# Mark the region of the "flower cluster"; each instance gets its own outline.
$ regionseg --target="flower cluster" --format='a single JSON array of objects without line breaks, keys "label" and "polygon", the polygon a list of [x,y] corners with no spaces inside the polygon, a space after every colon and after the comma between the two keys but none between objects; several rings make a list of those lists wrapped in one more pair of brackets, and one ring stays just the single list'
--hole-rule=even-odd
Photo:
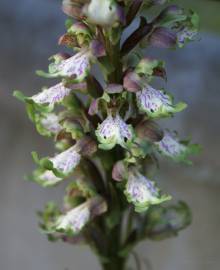
[{"label": "flower cluster", "polygon": [[[29,178],[44,187],[54,186],[69,178],[67,190],[62,211],[52,204],[48,204],[40,216],[42,220],[41,229],[52,239],[61,239],[66,242],[73,243],[84,241],[92,246],[105,263],[112,257],[116,256],[127,246],[132,246],[144,237],[155,239],[173,235],[189,223],[189,210],[183,202],[176,206],[160,205],[172,198],[168,195],[164,195],[152,179],[157,178],[151,173],[157,162],[159,155],[181,162],[191,163],[188,156],[199,151],[199,146],[188,141],[181,141],[175,132],[161,129],[156,122],[158,119],[171,117],[185,109],[187,105],[183,102],[176,102],[168,91],[154,87],[155,78],[166,80],[165,62],[142,55],[141,49],[150,46],[161,48],[175,48],[182,47],[188,42],[195,39],[198,26],[198,16],[192,10],[188,13],[174,4],[162,8],[169,0],[63,0],[63,10],[69,17],[66,23],[67,30],[59,39],[59,44],[73,50],[76,54],[60,53],[51,56],[48,71],[37,71],[37,74],[46,78],[55,78],[59,80],[57,84],[44,88],[40,93],[28,98],[18,91],[14,92],[16,97],[25,102],[28,115],[41,135],[54,138],[57,155],[40,159],[35,151],[32,155],[38,167]],[[119,238],[122,221],[128,212],[132,214],[133,221],[128,222],[128,233],[122,241],[116,245],[114,254],[111,248],[111,234],[115,234]],[[121,36],[136,17],[140,20],[139,26],[122,43]],[[148,10],[154,6],[158,9],[156,17],[148,16]]]}]

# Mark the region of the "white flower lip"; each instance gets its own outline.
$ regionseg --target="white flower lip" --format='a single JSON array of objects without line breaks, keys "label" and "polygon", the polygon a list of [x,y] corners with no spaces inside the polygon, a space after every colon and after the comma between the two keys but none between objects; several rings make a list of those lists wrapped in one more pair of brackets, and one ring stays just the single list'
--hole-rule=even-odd
[{"label": "white flower lip", "polygon": [[137,174],[130,174],[130,175],[128,179],[126,190],[129,195],[130,195],[131,199],[132,202],[137,203],[144,204],[142,203],[150,202],[154,200],[154,198],[158,196],[158,192],[154,185],[154,183],[139,173],[135,173]]},{"label": "white flower lip", "polygon": [[52,106],[56,103],[61,102],[64,98],[70,94],[71,90],[72,89],[67,88],[61,83],[58,84],[45,90],[44,90],[40,93],[33,96],[31,98],[34,102],[41,105],[48,104],[50,105],[48,106]]},{"label": "white flower lip", "polygon": [[169,96],[163,93],[162,91],[158,90],[155,89],[148,85],[146,87],[136,93],[138,103],[139,103],[142,109],[151,113],[157,112],[162,106],[166,106],[168,107],[172,105]]},{"label": "white flower lip", "polygon": [[99,128],[99,133],[101,137],[102,135],[104,139],[109,138],[114,137],[117,132],[117,125],[112,116],[110,116],[106,118],[102,123]]},{"label": "white flower lip", "polygon": [[80,205],[74,208],[58,219],[57,224],[57,230],[70,230],[75,234],[79,233],[90,220],[99,215],[107,211],[107,205],[105,200],[100,196],[94,196],[86,201]]},{"label": "white flower lip", "polygon": [[75,146],[72,147],[54,157],[49,159],[53,164],[53,166],[54,168],[62,173],[67,175],[68,174],[79,164],[81,157],[81,155],[75,150]]},{"label": "white flower lip", "polygon": [[64,216],[60,217],[60,218],[58,221],[57,230],[61,229],[65,230],[70,229],[75,233],[79,233],[85,225],[86,225],[90,218],[90,210],[88,206],[87,207],[87,202],[71,210]]},{"label": "white flower lip", "polygon": [[115,116],[117,117],[112,117],[110,114],[99,126],[96,132],[99,142],[104,146],[102,147],[112,148],[117,144],[122,145],[120,146],[125,146],[126,142],[132,139],[133,135],[131,127],[125,123],[123,119],[118,115]]},{"label": "white flower lip", "polygon": [[62,76],[70,77],[73,76],[77,79],[75,80],[82,81],[85,77],[86,75],[90,65],[89,53],[88,51],[82,52],[80,52],[69,58],[65,60],[61,61],[61,63],[57,64],[56,68],[58,72],[60,72]]}]

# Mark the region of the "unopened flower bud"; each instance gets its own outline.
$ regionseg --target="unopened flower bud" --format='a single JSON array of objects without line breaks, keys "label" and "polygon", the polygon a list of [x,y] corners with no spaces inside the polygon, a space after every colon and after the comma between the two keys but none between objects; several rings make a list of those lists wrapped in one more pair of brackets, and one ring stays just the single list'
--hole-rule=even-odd
[{"label": "unopened flower bud", "polygon": [[173,48],[175,47],[177,42],[177,38],[176,33],[172,30],[168,28],[162,27],[157,27],[150,36],[148,40],[149,44],[152,46],[158,47],[161,48]]},{"label": "unopened flower bud", "polygon": [[83,11],[86,16],[87,16],[87,20],[92,23],[95,24],[103,26],[113,26],[115,22],[117,22],[119,18],[118,17],[118,13],[117,9],[118,7],[115,1],[113,0],[92,0],[89,4],[84,7]]},{"label": "unopened flower bud", "polygon": [[112,174],[112,178],[116,181],[120,181],[118,182],[122,181],[127,178],[127,169],[124,162],[121,160],[117,162],[116,162],[114,166],[113,167]]},{"label": "unopened flower bud", "polygon": [[141,121],[135,128],[136,133],[139,138],[142,139],[148,140],[152,142],[157,142],[162,140],[163,136],[163,132],[155,122],[148,120],[143,120],[145,121]]}]

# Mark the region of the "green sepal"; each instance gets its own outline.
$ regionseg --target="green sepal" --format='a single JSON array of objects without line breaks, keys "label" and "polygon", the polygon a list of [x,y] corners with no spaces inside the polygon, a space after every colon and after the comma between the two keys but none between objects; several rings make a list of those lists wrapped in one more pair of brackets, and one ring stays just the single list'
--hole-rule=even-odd
[{"label": "green sepal", "polygon": [[55,204],[56,203],[50,202],[48,203],[47,203],[43,211],[38,211],[37,213],[40,219],[41,220],[39,225],[40,229],[41,232],[48,235],[48,240],[53,242],[58,240],[59,238],[54,234],[55,230],[55,228],[54,224],[57,218],[57,217],[61,215],[61,212]]},{"label": "green sepal", "polygon": [[36,169],[31,176],[27,177],[27,180],[34,182],[45,188],[50,187],[56,186],[58,184],[63,181],[63,178],[57,177],[53,172],[49,171],[50,174],[54,174],[50,176],[53,177],[53,181],[51,180],[49,180],[43,179],[43,175],[46,173],[48,173],[48,170],[45,169],[40,167],[41,168]]},{"label": "green sepal", "polygon": [[27,107],[26,105],[28,115],[31,120],[34,121],[34,112],[38,111],[44,113],[48,113],[52,111],[54,107],[53,105],[51,106],[45,105],[41,105],[34,102],[31,97],[27,97],[20,91],[14,91],[13,95],[19,100],[26,103]]},{"label": "green sepal", "polygon": [[140,75],[144,75],[148,77],[147,78],[151,77],[154,73],[154,70],[157,68],[163,69],[165,68],[165,64],[164,61],[153,59],[151,59],[143,58],[137,65],[135,69],[135,72]]},{"label": "green sepal", "polygon": [[65,130],[66,132],[71,134],[72,139],[78,140],[82,138],[85,134],[83,128],[80,124],[81,123],[75,122],[74,122],[70,120],[67,119],[62,122],[62,126]]},{"label": "green sepal", "polygon": [[85,199],[88,199],[93,197],[98,194],[97,193],[95,188],[91,182],[84,180],[80,179],[76,179],[67,186],[66,190],[66,194],[64,198],[64,205],[70,209],[76,207],[85,201]]}]

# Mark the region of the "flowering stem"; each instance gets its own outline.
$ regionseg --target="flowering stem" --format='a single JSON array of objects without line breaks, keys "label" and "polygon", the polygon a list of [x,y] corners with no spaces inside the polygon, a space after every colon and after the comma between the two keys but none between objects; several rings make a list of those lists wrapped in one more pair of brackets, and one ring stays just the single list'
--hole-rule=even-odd
[{"label": "flowering stem", "polygon": [[[158,16],[150,20],[150,16],[141,16],[141,9],[166,4],[169,0],[132,0],[63,0],[63,11],[77,21],[66,21],[67,31],[59,40],[59,44],[73,49],[76,53],[72,56],[66,53],[60,53],[52,56],[48,72],[38,71],[37,74],[46,78],[61,78],[59,83],[44,89],[39,93],[31,97],[25,97],[20,91],[15,91],[15,96],[26,104],[28,115],[41,135],[54,138],[58,153],[53,156],[40,159],[36,152],[32,155],[38,166],[30,179],[45,187],[52,187],[69,178],[64,199],[64,209],[60,210],[55,204],[49,203],[39,215],[42,220],[40,226],[50,240],[62,240],[69,243],[83,242],[89,245],[97,255],[104,270],[124,270],[127,259],[137,243],[147,238],[158,240],[175,235],[189,224],[191,217],[189,209],[185,203],[181,202],[173,206],[161,205],[166,201],[170,200],[171,196],[163,194],[151,177],[157,163],[154,157],[159,154],[179,162],[190,163],[188,156],[199,151],[198,145],[179,140],[176,135],[166,130],[163,131],[155,121],[166,117],[170,117],[184,109],[187,105],[182,102],[175,104],[171,95],[163,90],[153,88],[154,79],[158,77],[166,80],[166,71],[162,60],[152,59],[150,55],[143,56],[140,48],[148,45],[165,48],[183,47],[186,42],[194,39],[198,26],[198,16],[191,10],[188,15],[176,5],[165,6]],[[140,24],[122,44],[123,31],[130,25],[135,18],[139,18]],[[93,68],[97,63],[100,67],[101,77],[93,74]],[[62,105],[62,110],[55,110],[55,105]],[[134,255],[138,269],[140,265],[136,255]]]},{"label": "flowering stem", "polygon": [[123,270],[125,269],[125,265],[126,261],[124,258],[112,257],[114,258],[110,258],[110,263],[104,264],[102,265],[102,269],[105,270]]}]

